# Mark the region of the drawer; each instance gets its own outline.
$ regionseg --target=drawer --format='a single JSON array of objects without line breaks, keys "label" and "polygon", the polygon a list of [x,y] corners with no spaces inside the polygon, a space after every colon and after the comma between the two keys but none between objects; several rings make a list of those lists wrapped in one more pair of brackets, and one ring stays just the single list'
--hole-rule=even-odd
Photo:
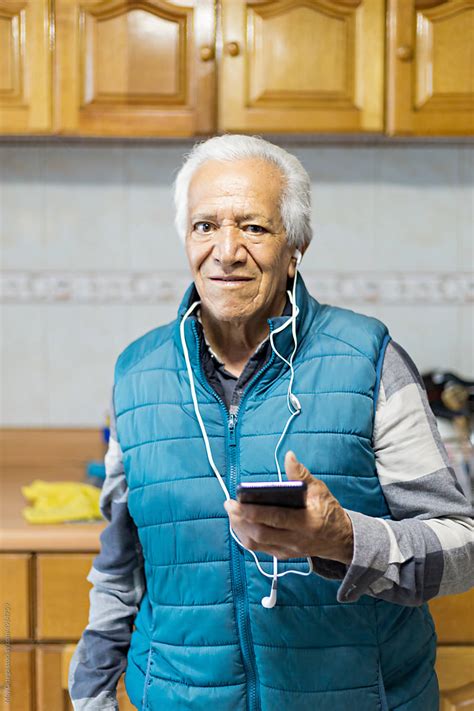
[{"label": "drawer", "polygon": [[34,711],[36,707],[34,701],[34,647],[30,644],[0,644],[0,709],[7,711]]},{"label": "drawer", "polygon": [[36,639],[41,640],[78,640],[88,623],[89,611],[89,592],[92,586],[86,579],[95,556],[91,554],[38,554],[36,560],[36,590],[37,608]]},{"label": "drawer", "polygon": [[26,640],[32,638],[32,597],[30,593],[32,587],[31,582],[32,556],[28,554],[2,554],[0,556],[0,607],[2,614],[0,638],[4,639],[8,637],[12,640]]},{"label": "drawer", "polygon": [[462,594],[450,596],[445,596],[433,599],[429,604],[430,610],[435,622],[438,639],[439,644],[474,644],[474,588],[469,591]]},{"label": "drawer", "polygon": [[436,667],[439,681],[441,700],[440,711],[474,711],[474,647],[462,646],[453,647],[447,646],[440,646],[437,651],[437,662]]}]

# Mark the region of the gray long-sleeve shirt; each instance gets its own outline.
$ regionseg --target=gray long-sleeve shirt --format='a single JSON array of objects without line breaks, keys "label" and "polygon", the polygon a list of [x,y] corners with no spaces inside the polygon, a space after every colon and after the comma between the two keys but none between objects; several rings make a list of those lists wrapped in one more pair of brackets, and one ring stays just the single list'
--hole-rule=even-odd
[{"label": "gray long-sleeve shirt", "polygon": [[[443,445],[418,370],[404,350],[392,340],[386,349],[374,424],[374,445],[377,473],[393,520],[384,520],[348,510],[354,529],[354,554],[350,565],[322,559],[316,559],[315,574],[341,580],[337,596],[340,603],[354,602],[362,595],[369,595],[402,605],[418,605],[435,596],[462,592],[474,585],[474,526],[471,507],[458,485]],[[106,478],[100,501],[102,514],[109,523],[101,535],[101,550],[94,560],[87,578],[91,584],[89,622],[78,644],[69,668],[69,689],[74,709],[95,711],[118,708],[115,698],[117,682],[125,668],[133,622],[145,590],[143,557],[137,531],[127,507],[128,490],[112,412],[111,435],[106,460]],[[247,380],[268,356],[268,342],[263,341],[238,379],[228,373],[209,348],[203,350],[204,368],[209,381],[220,393],[230,407],[237,402]]]}]

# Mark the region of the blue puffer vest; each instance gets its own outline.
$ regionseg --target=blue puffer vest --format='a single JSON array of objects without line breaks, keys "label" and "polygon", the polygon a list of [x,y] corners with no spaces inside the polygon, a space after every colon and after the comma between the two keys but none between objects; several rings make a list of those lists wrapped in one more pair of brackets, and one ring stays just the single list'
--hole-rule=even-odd
[{"label": "blue puffer vest", "polygon": [[[335,596],[340,583],[314,574],[308,577],[291,575],[280,578],[277,607],[263,609],[260,599],[269,593],[269,581],[259,573],[251,556],[230,537],[223,493],[210,467],[194,411],[178,328],[194,290],[191,284],[181,303],[177,320],[149,332],[130,345],[117,359],[114,388],[118,438],[123,452],[129,492],[129,508],[138,530],[144,553],[147,589],[136,618],[129,651],[125,682],[132,704],[144,711],[208,711],[209,707],[220,711],[384,711],[435,711],[438,702],[437,683],[433,670],[435,643],[433,624],[426,607],[404,607],[364,596],[356,603],[339,604]],[[344,507],[375,517],[390,516],[376,473],[372,439],[374,406],[388,330],[380,321],[343,309],[320,304],[310,296],[300,276],[296,298],[300,308],[294,391],[302,405],[302,413],[293,421],[280,451],[282,468],[284,453],[291,448],[312,473],[323,479]],[[236,420],[230,420],[225,405],[208,384],[202,372],[195,318],[189,318],[184,327],[195,379],[197,396],[216,463],[233,498],[239,481],[275,479],[274,449],[287,419],[288,367],[274,354],[245,389]],[[288,357],[293,345],[290,327],[275,336],[276,348]],[[291,568],[308,569],[304,558],[279,563],[279,571]],[[258,554],[265,570],[272,571],[272,557]]]}]

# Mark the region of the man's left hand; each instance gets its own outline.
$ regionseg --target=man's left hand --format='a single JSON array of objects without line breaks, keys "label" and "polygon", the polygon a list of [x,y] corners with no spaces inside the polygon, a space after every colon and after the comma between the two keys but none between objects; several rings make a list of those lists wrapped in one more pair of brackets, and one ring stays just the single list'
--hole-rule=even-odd
[{"label": "man's left hand", "polygon": [[302,557],[319,557],[349,564],[353,556],[353,532],[350,517],[322,481],[313,476],[304,465],[297,460],[293,452],[289,451],[285,457],[285,469],[288,479],[305,481],[308,487],[306,509],[296,509],[278,506],[243,504],[234,500],[226,501],[224,507],[229,515],[232,528],[245,547],[251,550],[264,552],[281,560]]}]

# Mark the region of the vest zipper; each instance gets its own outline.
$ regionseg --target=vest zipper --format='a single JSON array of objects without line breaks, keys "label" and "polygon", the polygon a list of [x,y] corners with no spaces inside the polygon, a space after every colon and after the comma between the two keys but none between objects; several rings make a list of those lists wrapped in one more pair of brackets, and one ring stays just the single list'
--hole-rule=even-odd
[{"label": "vest zipper", "polygon": [[[256,661],[251,637],[248,598],[245,584],[246,576],[244,555],[231,538],[231,578],[234,591],[234,600],[237,611],[237,619],[240,645],[243,663],[247,679],[248,695],[248,711],[260,711],[260,701],[257,689],[257,680]],[[229,414],[226,405],[222,399],[207,383],[201,364],[199,338],[195,322],[193,322],[192,327],[197,348],[199,373],[201,382],[206,391],[215,397],[222,407],[227,422],[230,469],[229,484],[229,495],[235,499],[237,479],[236,446],[236,431],[238,414],[242,403],[251,386],[271,365],[275,356],[273,351],[268,361],[254,376],[247,385],[240,398],[238,406],[231,406]]]},{"label": "vest zipper", "polygon": [[[248,707],[249,711],[260,711],[260,700],[257,688],[257,675],[255,654],[251,636],[248,598],[246,584],[245,556],[241,549],[237,549],[236,554],[232,553],[232,561],[235,572],[234,579],[238,594],[237,597],[239,621],[239,629],[241,636],[241,644],[248,682],[249,696],[249,702]],[[236,431],[238,414],[241,406],[252,385],[270,366],[274,359],[274,351],[265,365],[257,372],[247,385],[240,398],[238,406],[231,406],[230,415],[228,423],[229,431],[229,441],[231,458],[229,495],[235,499],[237,482],[236,446]],[[232,547],[232,551],[236,548],[237,544]]]}]

